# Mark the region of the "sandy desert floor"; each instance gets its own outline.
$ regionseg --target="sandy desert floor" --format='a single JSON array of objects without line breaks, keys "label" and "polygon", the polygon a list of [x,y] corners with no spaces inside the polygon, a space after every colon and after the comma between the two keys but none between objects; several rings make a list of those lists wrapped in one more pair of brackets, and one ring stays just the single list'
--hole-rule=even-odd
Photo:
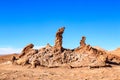
[{"label": "sandy desert floor", "polygon": [[12,56],[8,57],[8,55],[6,60],[6,57],[0,57],[0,59],[2,59],[0,63],[0,80],[120,80],[120,66],[117,65],[112,67],[95,68],[90,69],[90,68],[87,67],[83,68],[71,68],[73,69],[65,68],[51,68],[39,67],[32,69],[34,68],[29,68],[28,66],[24,66],[14,65],[12,64],[8,61],[11,57]]}]

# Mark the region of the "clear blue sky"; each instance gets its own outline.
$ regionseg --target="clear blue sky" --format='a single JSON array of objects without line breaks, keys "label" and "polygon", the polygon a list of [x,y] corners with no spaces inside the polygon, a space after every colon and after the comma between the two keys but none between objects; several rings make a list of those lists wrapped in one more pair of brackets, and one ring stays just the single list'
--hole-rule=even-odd
[{"label": "clear blue sky", "polygon": [[62,27],[60,26],[65,26],[66,28],[64,35],[63,41],[63,47],[70,48],[74,48],[79,46],[79,42],[81,38],[83,35],[87,37],[87,43],[92,45],[93,46],[99,46],[108,50],[112,50],[118,47],[120,47],[120,1],[118,0],[0,0],[0,47],[12,47],[19,48],[23,47],[28,44],[31,43],[35,44],[37,46],[43,46],[49,43],[52,45],[54,45],[55,34],[58,28]]}]

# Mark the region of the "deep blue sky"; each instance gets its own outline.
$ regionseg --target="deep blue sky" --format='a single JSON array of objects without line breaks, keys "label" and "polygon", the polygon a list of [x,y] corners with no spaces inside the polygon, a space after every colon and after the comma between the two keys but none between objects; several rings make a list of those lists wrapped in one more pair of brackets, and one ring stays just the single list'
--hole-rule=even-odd
[{"label": "deep blue sky", "polygon": [[58,28],[62,27],[60,26],[65,26],[66,28],[64,35],[63,41],[63,46],[67,48],[74,48],[79,46],[79,42],[81,38],[82,34],[83,35],[87,37],[87,43],[92,45],[93,46],[99,46],[108,50],[112,50],[118,47],[120,47],[120,1],[118,0],[1,0],[0,3],[0,47],[12,47],[19,48],[23,47],[29,43],[33,43],[37,46],[43,46],[49,43],[52,45],[54,45],[55,34]]}]

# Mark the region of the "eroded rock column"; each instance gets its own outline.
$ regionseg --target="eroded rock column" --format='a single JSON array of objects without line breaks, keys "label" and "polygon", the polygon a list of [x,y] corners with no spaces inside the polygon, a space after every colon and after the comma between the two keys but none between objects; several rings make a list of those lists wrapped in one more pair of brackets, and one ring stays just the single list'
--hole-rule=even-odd
[{"label": "eroded rock column", "polygon": [[82,36],[82,40],[80,42],[80,47],[83,47],[87,44],[85,43],[86,37],[85,36]]},{"label": "eroded rock column", "polygon": [[62,37],[63,39],[62,34],[64,33],[65,27],[60,28],[58,31],[57,30],[56,36],[54,48],[57,50],[60,50],[61,52],[62,48]]}]

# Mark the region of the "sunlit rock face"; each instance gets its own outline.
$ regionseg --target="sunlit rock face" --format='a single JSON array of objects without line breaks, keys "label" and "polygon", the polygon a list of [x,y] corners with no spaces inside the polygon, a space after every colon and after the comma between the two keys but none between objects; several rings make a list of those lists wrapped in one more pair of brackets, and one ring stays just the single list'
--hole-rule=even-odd
[{"label": "sunlit rock face", "polygon": [[54,47],[53,45],[52,47],[50,44],[48,44],[44,47],[39,49],[40,50],[34,49],[33,50],[34,45],[32,44],[27,45],[22,51],[18,58],[13,57],[13,63],[21,65],[29,64],[33,67],[39,66],[52,67],[60,67],[64,66],[75,67],[103,67],[109,65],[107,64],[111,65],[109,63],[113,62],[119,64],[120,62],[120,58],[117,56],[111,54],[111,55],[106,52],[106,51],[94,48],[91,46],[86,44],[85,39],[86,41],[86,37],[84,35],[80,41],[80,46],[76,47],[78,48],[73,49],[69,49],[63,48],[62,43],[63,34],[65,29],[65,27],[63,27],[59,29],[58,30],[56,34]]}]

